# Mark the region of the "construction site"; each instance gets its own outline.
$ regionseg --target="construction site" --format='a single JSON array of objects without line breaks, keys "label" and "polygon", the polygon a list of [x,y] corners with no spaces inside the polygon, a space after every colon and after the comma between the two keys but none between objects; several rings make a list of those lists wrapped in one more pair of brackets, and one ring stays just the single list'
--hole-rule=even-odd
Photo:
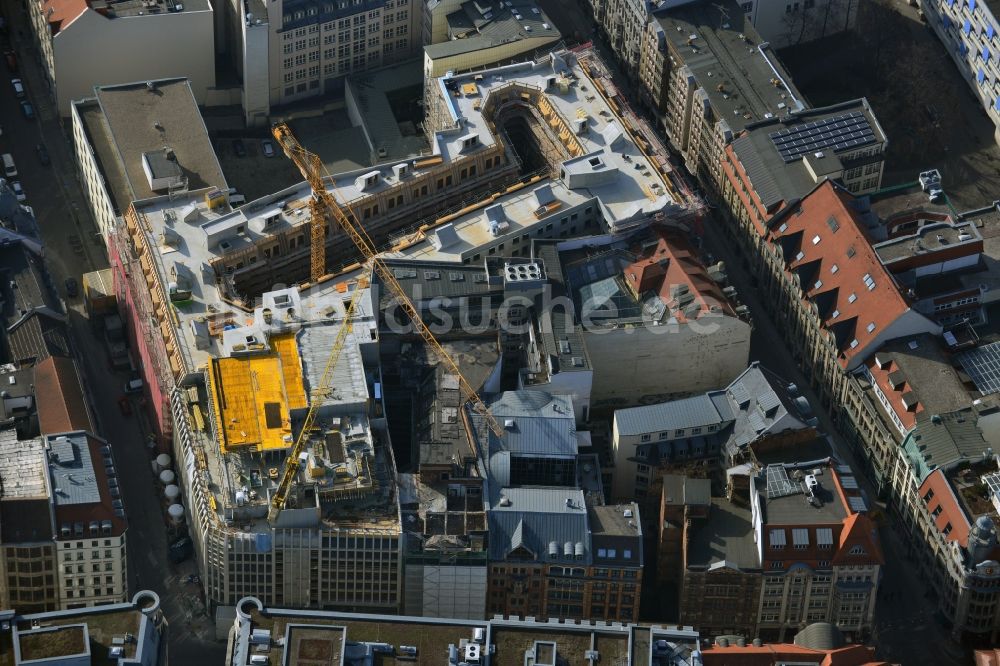
[{"label": "construction site", "polygon": [[[413,429],[394,427],[385,405],[382,359],[396,354],[402,345],[417,345],[445,373],[432,381],[452,388],[456,425],[475,414],[497,433],[503,433],[477,394],[501,354],[502,336],[479,337],[497,353],[475,352],[485,363],[468,377],[425,325],[406,279],[419,271],[388,268],[388,259],[482,266],[490,257],[501,285],[545,274],[531,258],[533,240],[627,235],[656,222],[695,227],[703,209],[672,171],[665,149],[631,113],[591,51],[561,51],[538,61],[428,81],[424,108],[430,153],[366,170],[329,175],[283,124],[274,128],[274,139],[303,174],[304,182],[232,210],[212,189],[155,197],[132,205],[111,241],[112,266],[149,389],[160,448],[176,455],[192,537],[211,607],[230,606],[249,594],[274,605],[398,612],[403,605],[404,530],[397,470],[417,469],[412,458],[398,467],[394,451],[419,452]],[[481,511],[462,507],[462,549],[483,558],[483,547]],[[424,527],[409,531],[447,540],[454,528],[433,525],[440,508],[405,511]],[[412,328],[403,336],[387,329],[382,306],[383,294],[399,305]],[[456,507],[432,485],[415,483],[404,498],[408,503],[433,490],[429,506]],[[423,278],[432,284],[442,274],[428,269]]]}]

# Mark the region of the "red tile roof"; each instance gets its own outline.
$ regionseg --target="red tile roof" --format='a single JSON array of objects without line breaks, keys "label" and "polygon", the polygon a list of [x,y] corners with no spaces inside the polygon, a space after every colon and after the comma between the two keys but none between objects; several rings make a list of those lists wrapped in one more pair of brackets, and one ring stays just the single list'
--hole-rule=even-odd
[{"label": "red tile roof", "polygon": [[822,666],[889,666],[889,662],[877,660],[874,655],[874,648],[860,645],[852,645],[830,650],[815,650],[786,643],[768,644],[758,647],[750,645],[743,647],[736,646],[720,647],[714,645],[701,651],[704,666],[773,666],[787,662],[798,663],[818,663]]},{"label": "red tile roof", "polygon": [[42,11],[48,21],[52,34],[54,35],[66,27],[86,11],[89,7],[87,0],[40,0],[42,5]]},{"label": "red tile roof", "polygon": [[[735,313],[719,285],[710,276],[695,250],[683,235],[664,229],[658,229],[655,247],[636,251],[639,259],[624,269],[625,282],[637,297],[649,292],[656,292],[664,304],[673,307],[677,305],[674,289],[683,285],[694,298],[693,302],[700,305],[699,316],[710,311],[713,305],[732,317]],[[682,321],[686,318],[682,311],[675,315]]]},{"label": "red tile roof", "polygon": [[81,430],[89,432],[93,431],[82,388],[74,363],[71,359],[63,357],[50,357],[35,365],[34,373],[35,397],[40,430],[42,434],[54,434]]},{"label": "red tile roof", "polygon": [[[844,527],[841,531],[839,547],[832,560],[834,565],[885,565],[885,560],[876,526],[867,514],[853,513],[844,520]],[[864,555],[852,555],[851,550],[859,545],[863,550]]]},{"label": "red tile roof", "polygon": [[826,180],[801,200],[793,209],[769,222],[768,240],[783,249],[788,274],[799,277],[803,296],[816,305],[825,329],[834,335],[839,352],[838,360],[844,368],[853,367],[872,351],[871,346],[896,321],[911,310],[894,280],[880,261],[850,204],[852,196]]},{"label": "red tile roof", "polygon": [[916,395],[913,388],[900,373],[896,363],[890,359],[880,367],[877,362],[877,354],[867,359],[866,364],[876,384],[886,398],[892,410],[900,420],[907,432],[915,426],[918,414],[924,411],[924,405],[914,398],[913,406],[908,409],[904,405],[904,398],[908,393],[911,397]]},{"label": "red tile roof", "polygon": [[[950,530],[946,537],[947,541],[954,541],[963,547],[968,547],[968,536],[971,525],[950,483],[942,470],[938,469],[929,474],[924,480],[918,491],[920,501],[925,501],[929,512],[933,515],[936,528],[943,533],[950,524]],[[930,494],[930,500],[926,499]]]}]

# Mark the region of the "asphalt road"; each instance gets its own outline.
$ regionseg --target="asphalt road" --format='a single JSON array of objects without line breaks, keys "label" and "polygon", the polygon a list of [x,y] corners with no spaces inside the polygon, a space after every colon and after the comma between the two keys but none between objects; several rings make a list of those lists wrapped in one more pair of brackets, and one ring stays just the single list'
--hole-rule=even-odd
[{"label": "asphalt road", "polygon": [[[128,375],[113,371],[97,325],[89,320],[81,298],[70,299],[64,294],[72,338],[99,432],[111,444],[120,475],[123,498],[129,522],[127,537],[129,593],[148,588],[158,593],[169,624],[170,663],[223,663],[226,644],[214,640],[214,622],[206,615],[197,585],[183,583],[188,574],[197,573],[192,560],[175,567],[167,559],[168,534],[161,488],[153,474],[151,453],[145,444],[148,427],[134,398],[131,417],[122,414],[117,403]],[[108,266],[107,256],[77,180],[69,127],[65,135],[36,59],[25,14],[16,0],[0,0],[19,63],[19,74],[0,74],[0,153],[12,153],[28,203],[33,208],[44,245],[47,266],[60,292],[65,279]],[[8,79],[19,76],[38,115],[35,121],[25,119]],[[44,167],[38,158],[36,145],[46,145],[52,165]]]}]

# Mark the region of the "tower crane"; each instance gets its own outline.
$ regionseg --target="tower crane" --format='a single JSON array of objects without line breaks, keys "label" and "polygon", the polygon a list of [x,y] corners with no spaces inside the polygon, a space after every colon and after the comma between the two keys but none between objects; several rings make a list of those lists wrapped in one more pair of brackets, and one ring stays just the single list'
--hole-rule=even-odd
[{"label": "tower crane", "polygon": [[272,499],[267,519],[273,523],[284,508],[293,482],[299,471],[299,456],[303,451],[313,425],[319,405],[330,390],[335,368],[352,328],[352,321],[355,308],[364,290],[360,283],[356,288],[346,308],[345,319],[335,339],[319,382],[312,390],[308,409],[298,436],[289,451],[283,473]]},{"label": "tower crane", "polygon": [[314,280],[325,272],[325,220],[332,218],[341,227],[364,257],[372,264],[374,271],[394,296],[425,343],[434,350],[449,372],[457,377],[462,391],[475,412],[482,417],[497,437],[503,437],[504,430],[489,411],[474,388],[465,378],[454,361],[440,345],[391,271],[379,257],[374,243],[349,206],[340,204],[333,193],[327,190],[324,181],[324,175],[329,175],[319,157],[302,146],[285,123],[278,123],[272,129],[272,134],[285,153],[295,164],[311,187],[313,196],[310,202],[311,218],[311,272]]}]

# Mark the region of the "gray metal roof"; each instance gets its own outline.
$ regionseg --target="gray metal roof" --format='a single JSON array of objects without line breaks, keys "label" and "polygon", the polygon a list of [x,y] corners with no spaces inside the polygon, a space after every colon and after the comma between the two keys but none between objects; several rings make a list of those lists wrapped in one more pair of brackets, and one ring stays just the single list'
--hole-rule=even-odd
[{"label": "gray metal roof", "polygon": [[919,481],[923,481],[929,473],[935,469],[948,467],[962,460],[981,460],[984,452],[989,446],[977,424],[977,418],[971,407],[946,414],[936,415],[927,415],[925,411],[919,415],[917,425],[904,441],[904,449],[914,468]]},{"label": "gray metal roof", "polygon": [[708,520],[696,521],[690,528],[687,553],[688,566],[707,567],[717,563],[726,562],[742,570],[760,569],[754,535],[753,524],[750,509],[734,504],[723,498],[712,499]]},{"label": "gray metal roof", "polygon": [[713,424],[721,426],[726,420],[726,415],[722,414],[709,394],[700,395],[664,403],[617,410],[614,417],[619,435],[631,436],[661,430],[687,429],[695,427],[702,427]]},{"label": "gray metal roof", "polygon": [[489,438],[491,454],[502,451],[519,454],[574,456],[579,452],[572,401],[568,396],[558,396],[535,390],[505,391],[490,402],[490,410],[494,417],[505,430],[503,438],[498,438],[490,431]]},{"label": "gray metal roof", "polygon": [[[516,547],[524,547],[536,556],[539,561],[572,563],[581,566],[590,565],[592,556],[587,516],[583,493],[580,489],[564,488],[510,488],[504,490],[504,495],[511,499],[510,507],[494,506],[488,511],[489,535],[489,552],[491,560],[503,561]],[[578,544],[582,544],[582,557],[577,558]],[[566,555],[566,543],[570,544],[571,555]],[[555,543],[555,555],[550,555],[551,545]],[[566,505],[567,498],[572,503],[572,507]]]},{"label": "gray metal roof", "polygon": [[800,429],[809,427],[798,414],[799,408],[795,402],[795,396],[789,393],[787,383],[755,362],[730,384],[726,391],[733,414],[733,429],[726,446],[727,453],[733,455],[755,439],[767,433],[771,430]]},{"label": "gray metal roof", "polygon": [[462,4],[460,8],[447,16],[449,34],[451,38],[447,41],[426,46],[425,51],[431,59],[452,56],[502,45],[514,41],[531,39],[537,41],[554,42],[562,36],[554,24],[537,4],[529,0],[512,0],[512,7],[490,6],[485,14],[476,7],[478,3],[471,1]]},{"label": "gray metal roof", "polygon": [[818,622],[807,626],[794,637],[794,645],[815,650],[834,650],[845,646],[846,642],[840,631],[835,625],[824,622]]},{"label": "gray metal roof", "polygon": [[49,437],[50,450],[48,462],[55,504],[59,506],[101,503],[101,498],[87,437],[83,432]]}]

